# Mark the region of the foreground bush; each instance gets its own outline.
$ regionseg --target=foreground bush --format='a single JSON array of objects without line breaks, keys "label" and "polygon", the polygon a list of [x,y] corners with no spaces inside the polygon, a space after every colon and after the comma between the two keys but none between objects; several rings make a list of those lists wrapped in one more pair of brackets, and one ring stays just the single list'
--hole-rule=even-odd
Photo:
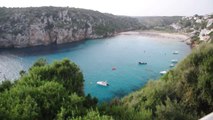
[{"label": "foreground bush", "polygon": [[14,83],[7,81],[3,82],[0,86],[0,119],[10,119],[15,120],[19,119],[21,120],[38,119],[42,120],[61,118],[65,119],[70,118],[74,118],[80,116],[86,115],[89,108],[95,108],[97,103],[97,99],[90,96],[90,95],[86,96],[84,95],[83,86],[83,82],[84,82],[82,73],[76,64],[73,63],[66,59],[54,63],[49,65],[44,59],[40,59],[31,67],[27,73],[23,72],[21,75],[22,77]]}]

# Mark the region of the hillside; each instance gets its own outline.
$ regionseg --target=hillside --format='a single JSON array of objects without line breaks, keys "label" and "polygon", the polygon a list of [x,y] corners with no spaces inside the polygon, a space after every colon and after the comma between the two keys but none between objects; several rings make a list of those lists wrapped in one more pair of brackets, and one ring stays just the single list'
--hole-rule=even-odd
[{"label": "hillside", "polygon": [[185,40],[187,44],[192,46],[193,47],[194,47],[203,42],[212,43],[213,41],[213,14],[199,15],[195,14],[197,15],[191,16],[174,16],[168,17],[164,16],[154,17],[137,17],[141,25],[142,30],[154,30],[166,32],[171,32],[184,34],[188,36],[189,36],[189,38]]},{"label": "hillside", "polygon": [[213,42],[213,14],[201,15],[197,15],[197,14],[193,16],[183,17],[178,21],[177,22],[172,24],[171,26],[177,31],[175,32],[180,32],[187,33],[191,38],[191,39],[188,43],[194,46],[195,46],[200,43],[205,42]]},{"label": "hillside", "polygon": [[113,36],[117,32],[132,30],[140,28],[140,25],[137,19],[129,17],[121,16],[117,16],[110,14],[106,14],[95,11],[82,9],[72,8],[49,7],[45,7],[15,8],[6,8],[2,7],[4,8],[0,8],[0,48],[7,47],[16,47],[16,48],[32,46],[54,44],[58,44],[76,41],[88,39],[92,39],[101,38],[109,36]]},{"label": "hillside", "polygon": [[182,17],[180,16],[170,16],[172,17],[168,16],[149,16],[151,17],[147,16],[143,16],[145,17],[136,17],[139,21],[140,23],[143,27],[143,29],[153,29],[157,30],[162,28],[163,26],[163,28],[168,27],[173,23],[175,23],[179,21]]},{"label": "hillside", "polygon": [[143,88],[121,99],[122,100],[116,99],[111,101],[110,105],[103,105],[101,109],[105,114],[112,115],[115,119],[120,120],[126,119],[133,120],[149,120],[153,119],[166,120],[196,120],[213,111],[213,73],[213,44],[206,44],[199,47],[200,48],[195,48],[191,54],[185,59],[177,65],[174,69],[170,70],[167,74],[160,78],[160,80],[149,81]]}]

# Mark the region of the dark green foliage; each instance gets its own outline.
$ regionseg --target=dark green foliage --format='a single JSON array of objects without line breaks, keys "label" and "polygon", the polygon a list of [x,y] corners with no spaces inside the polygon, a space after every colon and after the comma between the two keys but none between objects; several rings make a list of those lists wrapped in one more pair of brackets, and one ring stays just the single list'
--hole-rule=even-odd
[{"label": "dark green foliage", "polygon": [[190,120],[197,119],[199,118],[195,118],[197,117],[189,114],[185,114],[185,113],[181,105],[177,103],[176,99],[175,101],[172,101],[168,98],[166,99],[164,105],[163,103],[161,104],[156,106],[156,116],[157,114],[156,119],[159,120]]},{"label": "dark green foliage", "polygon": [[44,66],[48,64],[47,63],[46,59],[43,58],[39,58],[32,66],[31,68]]},{"label": "dark green foliage", "polygon": [[62,119],[73,118],[87,114],[87,110],[91,108],[95,108],[97,103],[97,99],[93,98],[89,95],[85,97],[83,90],[83,76],[78,66],[66,59],[54,63],[49,65],[44,59],[40,59],[30,68],[29,72],[24,74],[18,81],[13,84],[9,81],[3,81],[0,87],[0,118],[3,119],[19,120],[38,119],[47,119],[64,118]]},{"label": "dark green foliage", "polygon": [[98,104],[98,99],[97,98],[93,98],[89,93],[86,97],[86,100],[84,102],[84,106],[89,107],[96,107],[97,102]]},{"label": "dark green foliage", "polygon": [[152,114],[151,110],[148,110],[142,109],[139,111],[135,111],[135,109],[131,107],[124,106],[122,102],[118,99],[114,99],[109,103],[102,103],[100,107],[99,106],[99,111],[100,111],[104,114],[106,114],[112,116],[113,116],[114,119],[119,120],[140,120],[142,119],[147,120],[151,120],[152,116]]},{"label": "dark green foliage", "polygon": [[101,114],[97,111],[94,111],[92,110],[88,112],[86,116],[83,117],[79,117],[71,119],[69,120],[113,120],[113,118],[109,116],[103,115],[99,115]]},{"label": "dark green foliage", "polygon": [[20,77],[21,75],[22,77],[25,73],[26,75],[26,71],[22,70],[19,72]]},{"label": "dark green foliage", "polygon": [[2,92],[6,90],[8,90],[12,87],[13,83],[12,85],[11,81],[7,80],[3,81],[2,81],[0,85],[0,92]]}]

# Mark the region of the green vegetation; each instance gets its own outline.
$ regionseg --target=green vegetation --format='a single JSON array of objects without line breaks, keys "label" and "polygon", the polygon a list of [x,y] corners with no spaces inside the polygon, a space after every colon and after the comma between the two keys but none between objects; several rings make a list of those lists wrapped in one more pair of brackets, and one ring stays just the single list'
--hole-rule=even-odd
[{"label": "green vegetation", "polygon": [[209,34],[211,42],[212,44],[213,41],[213,31]]},{"label": "green vegetation", "polygon": [[191,20],[185,19],[187,20],[180,20],[180,22],[179,22],[184,28],[189,27],[191,27],[193,24]]},{"label": "green vegetation", "polygon": [[170,30],[169,25],[171,25],[173,23],[174,23],[178,22],[181,18],[181,16],[174,16],[170,17],[162,16],[157,17],[159,16],[154,16],[152,17],[137,17],[137,18],[139,21],[144,27],[143,29],[156,29],[158,30],[167,29],[169,28]]},{"label": "green vegetation", "polygon": [[83,90],[83,76],[78,66],[66,59],[58,62],[55,62],[49,66],[44,59],[40,59],[31,67],[28,73],[22,74],[22,77],[14,83],[7,81],[3,82],[0,86],[0,118],[9,120],[42,119],[63,119],[74,118],[80,116],[86,115],[90,117],[99,113],[92,110],[97,105],[97,99],[93,98],[89,95],[85,96]]},{"label": "green vegetation", "polygon": [[203,44],[198,48],[194,48],[193,52],[173,69],[169,71],[166,75],[162,76],[160,80],[150,81],[141,89],[121,99],[113,99],[111,102],[102,104],[97,107],[97,99],[93,98],[89,95],[85,96],[83,90],[83,76],[77,65],[66,59],[51,64],[47,64],[46,60],[42,59],[38,60],[27,72],[21,71],[21,78],[13,83],[9,81],[4,81],[0,86],[0,118],[4,120],[9,119],[9,120],[24,119],[57,119],[62,120],[66,119],[71,120],[147,120],[157,119],[162,120],[189,120],[198,119],[213,111],[213,66],[213,44]]},{"label": "green vegetation", "polygon": [[109,26],[100,25],[96,26],[95,27],[96,34],[100,35],[104,35],[107,36],[107,32],[105,31],[108,31],[110,33],[114,33],[115,32],[115,28],[113,26]]}]

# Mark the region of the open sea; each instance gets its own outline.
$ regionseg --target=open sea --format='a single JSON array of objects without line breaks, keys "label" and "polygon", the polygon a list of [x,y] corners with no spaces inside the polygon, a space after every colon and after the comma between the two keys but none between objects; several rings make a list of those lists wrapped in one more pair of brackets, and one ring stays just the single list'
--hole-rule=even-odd
[{"label": "open sea", "polygon": [[[151,79],[153,80],[157,79],[161,76],[159,72],[163,70],[167,70],[172,69],[170,66],[172,59],[176,59],[180,61],[186,57],[191,51],[191,48],[183,42],[179,42],[182,40],[175,39],[152,37],[148,37],[140,35],[119,35],[114,37],[103,39],[87,40],[79,42],[60,45],[54,45],[34,47],[30,48],[12,49],[0,49],[0,81],[5,79],[9,79],[13,80],[19,78],[19,70],[26,70],[39,58],[46,58],[50,64],[51,63],[56,60],[62,60],[63,58],[67,58],[75,62],[79,66],[83,73],[85,81],[84,85],[85,85],[84,89],[86,94],[90,93],[93,96],[97,97],[101,101],[107,101],[115,97],[121,97],[125,95],[142,87],[147,81]],[[110,85],[106,87],[97,85],[96,82],[98,81],[107,81]],[[147,65],[139,65],[138,61],[147,62]],[[173,54],[174,51],[179,51],[179,54]],[[112,70],[112,68],[116,68],[116,70]]]}]

